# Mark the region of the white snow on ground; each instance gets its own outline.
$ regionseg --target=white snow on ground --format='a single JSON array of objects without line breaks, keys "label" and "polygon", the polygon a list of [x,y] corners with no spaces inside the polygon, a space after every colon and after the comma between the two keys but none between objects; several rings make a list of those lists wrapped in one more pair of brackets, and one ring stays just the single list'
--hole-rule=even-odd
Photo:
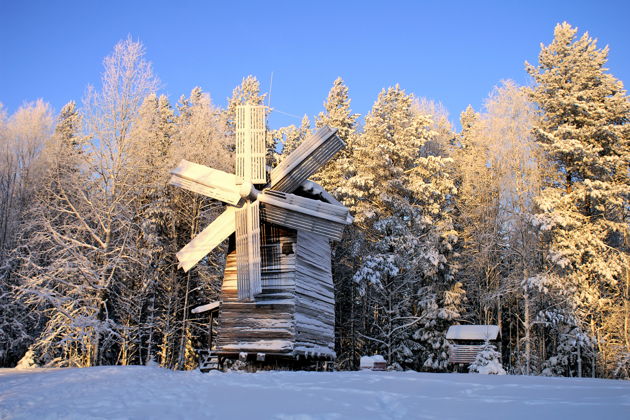
[{"label": "white snow on ground", "polygon": [[531,420],[554,419],[630,419],[630,382],[624,381],[468,374],[437,374],[406,372],[341,372],[333,373],[299,372],[223,373],[176,372],[153,367],[96,367],[81,369],[0,369],[0,419],[300,419],[526,419]]}]

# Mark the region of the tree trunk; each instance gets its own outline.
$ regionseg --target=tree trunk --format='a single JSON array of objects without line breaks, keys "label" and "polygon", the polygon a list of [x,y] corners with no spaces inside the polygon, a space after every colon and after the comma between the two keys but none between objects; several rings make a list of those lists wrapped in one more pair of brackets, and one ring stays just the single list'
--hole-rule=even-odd
[{"label": "tree trunk", "polygon": [[525,348],[525,357],[526,367],[525,371],[526,375],[530,375],[531,349],[531,329],[530,310],[529,297],[527,291],[524,294],[524,312]]}]

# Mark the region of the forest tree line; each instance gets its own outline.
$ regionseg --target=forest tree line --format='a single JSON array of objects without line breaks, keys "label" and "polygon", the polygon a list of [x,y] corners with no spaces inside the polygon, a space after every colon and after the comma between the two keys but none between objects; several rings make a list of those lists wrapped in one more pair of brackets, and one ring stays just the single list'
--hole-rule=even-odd
[{"label": "forest tree line", "polygon": [[[504,366],[509,373],[630,378],[630,102],[622,83],[606,71],[608,48],[598,48],[596,41],[564,22],[555,27],[553,42],[542,46],[537,64],[525,64],[533,84],[524,88],[506,80],[493,90],[480,111],[469,107],[460,114],[461,130],[456,131],[445,109],[438,103],[408,93],[398,85],[382,90],[365,118],[351,111],[350,91],[341,78],[335,80],[321,111],[312,122],[306,115],[299,124],[270,130],[268,137],[268,165],[275,166],[310,133],[325,124],[335,128],[348,145],[313,178],[350,209],[355,221],[333,247],[333,274],[336,297],[336,369],[357,369],[360,355],[382,354],[392,368],[441,372],[447,369],[446,329],[453,324],[497,324],[501,329]],[[176,253],[222,211],[223,203],[167,185],[170,171],[181,158],[233,173],[235,108],[240,104],[265,104],[265,95],[255,77],[245,77],[223,108],[212,103],[209,94],[196,87],[174,105],[158,91],[159,84],[140,42],[129,39],[119,42],[105,60],[101,87],[89,87],[80,107],[71,101],[56,115],[42,99],[22,106],[10,116],[0,109],[0,365],[32,363],[42,366],[75,366],[153,364],[176,369],[196,368],[195,350],[209,346],[209,316],[190,312],[194,307],[218,300],[227,245],[218,248],[187,274],[177,268]]]}]

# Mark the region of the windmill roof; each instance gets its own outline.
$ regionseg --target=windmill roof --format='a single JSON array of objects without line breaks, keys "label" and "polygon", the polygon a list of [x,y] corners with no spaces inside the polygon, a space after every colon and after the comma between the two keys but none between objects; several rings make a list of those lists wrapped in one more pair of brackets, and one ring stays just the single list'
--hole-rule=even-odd
[{"label": "windmill roof", "polygon": [[309,180],[305,180],[298,188],[297,192],[303,193],[325,202],[336,205],[341,206],[343,205],[339,202],[329,193],[320,185],[314,182]]}]

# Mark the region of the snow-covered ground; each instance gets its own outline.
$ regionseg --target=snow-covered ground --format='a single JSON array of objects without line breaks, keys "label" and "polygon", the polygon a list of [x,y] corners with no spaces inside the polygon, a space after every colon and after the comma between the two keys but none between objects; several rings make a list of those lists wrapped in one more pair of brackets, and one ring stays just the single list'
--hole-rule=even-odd
[{"label": "snow-covered ground", "polygon": [[554,419],[630,419],[630,382],[624,381],[513,376],[492,376],[473,374],[435,374],[408,372],[342,372],[332,373],[298,372],[226,373],[175,372],[154,367],[97,367],[82,369],[0,369],[0,419],[301,419],[526,419],[531,420]]}]

